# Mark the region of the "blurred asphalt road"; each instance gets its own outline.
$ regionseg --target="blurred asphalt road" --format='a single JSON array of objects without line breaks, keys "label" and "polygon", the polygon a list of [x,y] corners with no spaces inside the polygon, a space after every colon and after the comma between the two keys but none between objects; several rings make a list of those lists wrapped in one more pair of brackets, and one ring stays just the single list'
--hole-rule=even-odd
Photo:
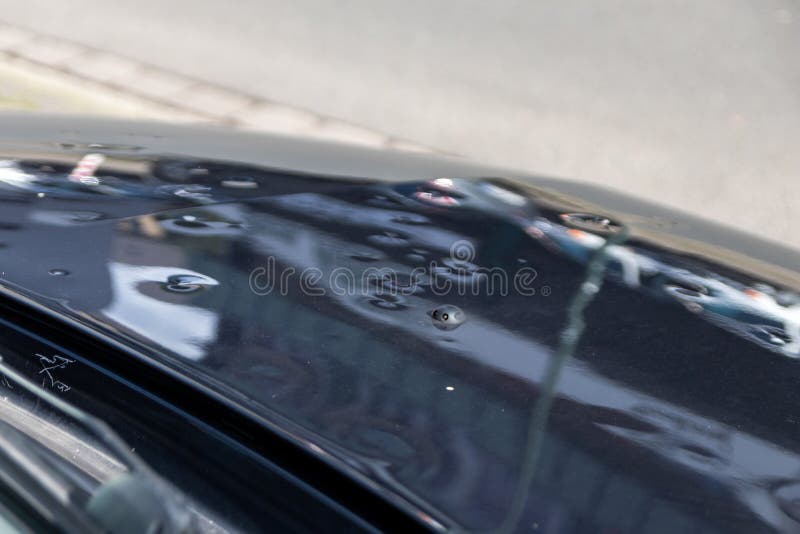
[{"label": "blurred asphalt road", "polygon": [[383,2],[374,1],[274,0],[139,0],[133,3],[92,0],[0,0],[0,17],[7,22],[116,53],[186,75],[358,124],[378,131],[485,162],[611,186],[753,232],[765,231],[769,237],[800,248],[800,6],[793,0],[622,0],[549,2],[468,0]]}]

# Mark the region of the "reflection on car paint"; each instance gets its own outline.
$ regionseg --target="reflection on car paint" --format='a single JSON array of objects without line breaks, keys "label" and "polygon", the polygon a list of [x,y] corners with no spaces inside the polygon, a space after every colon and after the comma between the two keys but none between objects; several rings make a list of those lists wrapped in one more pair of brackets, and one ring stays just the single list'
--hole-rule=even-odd
[{"label": "reflection on car paint", "polygon": [[[32,164],[13,162],[0,169],[3,185],[48,196],[36,205],[4,203],[20,222],[1,254],[9,286],[109,334],[136,339],[172,359],[193,362],[197,372],[240,392],[262,416],[292,423],[291,432],[318,454],[369,477],[379,488],[435,521],[488,531],[502,524],[528,451],[523,436],[556,350],[568,303],[578,290],[594,294],[593,307],[616,301],[617,318],[587,313],[588,331],[561,369],[546,429],[542,429],[542,460],[524,501],[523,523],[563,533],[618,528],[643,533],[659,528],[649,516],[653,508],[702,532],[797,530],[791,479],[800,476],[800,447],[792,425],[779,417],[794,401],[780,377],[797,377],[795,362],[760,349],[798,356],[794,292],[767,280],[746,283],[718,273],[714,264],[693,268],[673,250],[630,243],[607,245],[609,276],[622,282],[591,290],[581,268],[605,242],[607,237],[566,225],[561,213],[582,213],[571,207],[559,210],[501,181],[449,179],[395,184],[321,184],[329,188],[263,196],[270,187],[221,189],[220,182],[248,177],[246,169],[227,170],[221,162],[136,159],[142,176],[104,179],[99,194],[65,180],[68,170],[32,171]],[[327,277],[315,284],[325,295],[315,298],[300,290],[296,277],[285,290],[259,296],[248,286],[248,273],[272,257],[280,269],[347,268],[357,277],[373,266],[397,272],[396,278],[375,278],[367,293],[337,293]],[[439,296],[428,285],[438,276],[466,280],[492,267],[514,269],[531,264],[553,291],[551,295],[492,297],[481,292]],[[703,357],[726,340],[717,324],[741,336],[726,357],[759,370],[773,382],[759,386],[736,375],[735,365],[706,378]],[[48,256],[48,267],[62,264],[72,274],[58,279],[16,266],[15,260],[46,255],[43,243],[69,241],[85,255],[78,262],[64,248]],[[443,332],[429,312],[455,305],[469,319]],[[773,412],[727,403],[755,392],[772,399]],[[460,202],[444,206],[414,200],[431,187]],[[475,244],[475,253],[467,262],[451,256],[452,245],[460,240]],[[63,224],[69,211],[104,214],[89,224]],[[693,329],[693,339],[672,339],[676,333],[660,329],[662,321]],[[269,184],[265,169],[252,169],[253,183]],[[625,488],[622,507],[609,504],[617,488]],[[641,329],[615,330],[623,318]],[[427,270],[416,283],[410,273],[416,266]],[[112,172],[119,163],[110,157],[102,172]],[[679,381],[662,379],[667,372],[681,372]],[[675,346],[655,354],[650,344]],[[727,396],[711,392],[710,382]],[[698,312],[689,315],[675,303]],[[646,385],[652,375],[659,387]]]},{"label": "reflection on car paint", "polygon": [[[646,289],[659,294],[668,295],[686,306],[689,310],[730,331],[781,354],[794,358],[800,357],[800,305],[779,305],[773,296],[709,272],[700,275],[652,258],[627,245],[614,245],[607,252],[620,269],[622,282],[630,287],[637,288],[643,284],[642,279],[656,280],[646,284]],[[543,220],[537,220],[532,223],[529,234],[537,238],[546,239],[566,255],[582,263],[605,241],[603,237]]]},{"label": "reflection on car paint", "polygon": [[68,176],[68,180],[85,185],[91,186],[100,185],[100,180],[94,174],[100,166],[105,160],[105,156],[102,154],[93,153],[83,156]]},{"label": "reflection on car paint", "polygon": [[149,283],[161,285],[171,293],[193,293],[196,287],[213,287],[219,284],[216,280],[191,270],[180,270],[170,267],[134,265],[111,261],[108,266],[111,277],[111,303],[100,312],[114,323],[152,339],[165,348],[191,360],[201,360],[206,354],[206,346],[216,339],[219,320],[217,314],[207,309],[181,302],[168,302],[154,294],[143,291],[142,286]]}]

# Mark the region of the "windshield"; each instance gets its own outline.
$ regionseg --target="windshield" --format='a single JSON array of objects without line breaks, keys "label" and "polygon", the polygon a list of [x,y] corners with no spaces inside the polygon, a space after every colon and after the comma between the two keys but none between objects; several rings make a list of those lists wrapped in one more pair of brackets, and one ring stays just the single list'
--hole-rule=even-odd
[{"label": "windshield", "polygon": [[[0,461],[4,466],[0,481],[5,487],[3,502],[7,510],[16,510],[18,515],[9,519],[28,528],[45,523],[60,530],[91,532],[141,532],[157,530],[166,533],[206,531],[213,522],[201,514],[176,490],[157,477],[104,423],[73,407],[29,381],[0,360],[0,374],[3,386],[3,397],[0,401]],[[40,356],[45,380],[51,380],[54,372],[74,361],[58,356],[51,358]],[[56,391],[62,391],[69,386],[63,385]],[[213,531],[222,532],[218,524]]]}]

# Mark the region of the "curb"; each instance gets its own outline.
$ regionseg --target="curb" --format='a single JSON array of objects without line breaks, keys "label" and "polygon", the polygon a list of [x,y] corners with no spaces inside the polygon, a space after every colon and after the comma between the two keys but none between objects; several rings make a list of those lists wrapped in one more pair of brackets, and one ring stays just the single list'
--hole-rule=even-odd
[{"label": "curb", "polygon": [[0,21],[0,59],[69,79],[86,87],[90,93],[104,93],[131,98],[162,112],[166,119],[222,124],[249,130],[339,142],[377,148],[423,153],[435,153],[439,151],[408,141],[399,139],[350,123],[262,98],[244,94],[219,86],[177,74],[134,60],[61,39],[41,35]]}]

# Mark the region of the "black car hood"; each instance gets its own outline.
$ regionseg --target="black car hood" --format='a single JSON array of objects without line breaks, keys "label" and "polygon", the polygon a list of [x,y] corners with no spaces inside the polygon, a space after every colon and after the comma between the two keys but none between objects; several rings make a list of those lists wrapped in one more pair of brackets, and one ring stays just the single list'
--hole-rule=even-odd
[{"label": "black car hood", "polygon": [[[34,121],[9,120],[0,145],[0,280],[7,295],[41,305],[192,377],[263,417],[297,443],[334,464],[435,527],[581,532],[585,531],[680,532],[797,531],[800,527],[800,393],[800,282],[799,253],[686,216],[594,188],[423,156],[383,153],[223,132],[70,120]],[[436,311],[461,310],[463,323],[432,317]],[[99,154],[97,170],[76,172],[91,154]]]}]

